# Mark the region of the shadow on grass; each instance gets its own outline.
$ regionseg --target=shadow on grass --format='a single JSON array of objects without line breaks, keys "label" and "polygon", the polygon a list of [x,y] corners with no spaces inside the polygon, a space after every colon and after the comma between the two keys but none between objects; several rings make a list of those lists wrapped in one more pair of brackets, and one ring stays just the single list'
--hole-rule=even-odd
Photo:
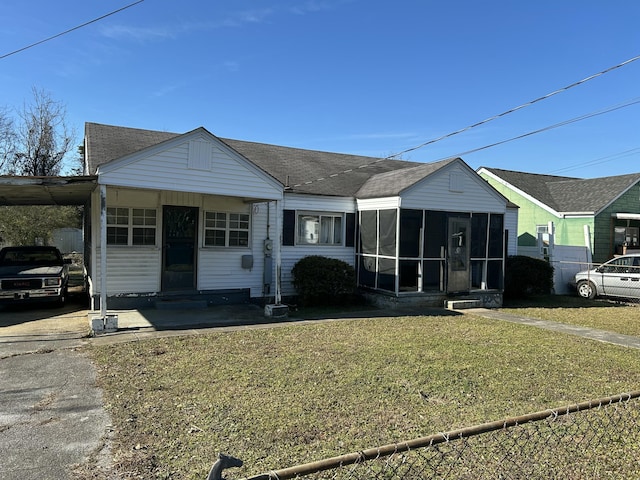
[{"label": "shadow on grass", "polygon": [[442,308],[432,307],[418,307],[376,308],[370,305],[343,305],[345,306],[319,307],[313,307],[301,308],[290,313],[291,320],[351,319],[362,318],[375,318],[396,317],[419,316],[457,316],[462,314],[460,313]]},{"label": "shadow on grass", "polygon": [[151,328],[156,331],[165,330],[186,330],[222,327],[245,327],[263,325],[289,325],[297,322],[331,320],[379,318],[396,318],[412,316],[446,316],[461,315],[460,313],[446,310],[442,308],[422,307],[383,309],[364,304],[323,306],[298,308],[294,305],[289,305],[290,311],[286,317],[266,317],[263,308],[254,304],[229,304],[210,306],[204,309],[182,310],[160,310],[151,308],[121,313],[119,321],[119,331],[133,331]]}]

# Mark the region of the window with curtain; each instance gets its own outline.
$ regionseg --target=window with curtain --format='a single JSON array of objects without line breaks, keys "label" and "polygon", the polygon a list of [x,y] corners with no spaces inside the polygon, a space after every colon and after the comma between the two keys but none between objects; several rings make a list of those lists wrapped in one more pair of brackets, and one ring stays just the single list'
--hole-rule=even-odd
[{"label": "window with curtain", "polygon": [[343,231],[343,218],[342,214],[334,213],[299,213],[297,220],[297,244],[302,245],[342,245]]}]

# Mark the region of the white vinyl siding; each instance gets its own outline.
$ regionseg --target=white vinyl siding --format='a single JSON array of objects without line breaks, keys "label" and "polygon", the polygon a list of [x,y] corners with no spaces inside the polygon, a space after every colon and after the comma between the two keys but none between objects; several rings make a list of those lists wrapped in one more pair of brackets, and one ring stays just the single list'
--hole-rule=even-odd
[{"label": "white vinyl siding", "polygon": [[282,186],[274,179],[212,136],[201,135],[194,138],[182,138],[157,149],[150,149],[104,166],[100,172],[101,184],[147,189],[190,192],[249,198],[278,199],[282,198]]},{"label": "white vinyl siding", "polygon": [[[276,214],[273,202],[268,209],[266,202],[253,204],[251,209],[250,249],[244,248],[217,248],[203,247],[198,250],[199,263],[197,282],[199,290],[241,289],[250,288],[250,297],[255,298],[263,296],[263,276],[265,256],[263,250],[263,243],[267,235],[267,224],[271,225],[271,238],[274,238],[274,227],[276,218]],[[253,255],[253,267],[249,269],[242,269],[242,257],[248,254]],[[275,294],[275,263],[274,261],[271,282],[271,295]],[[272,218],[267,222],[267,211]],[[227,208],[231,208],[232,202],[227,204]],[[246,204],[241,206],[246,208]]]},{"label": "white vinyl siding", "polygon": [[517,244],[518,220],[518,208],[507,208],[504,219],[505,224],[504,227],[507,232],[508,230],[507,249],[507,255],[516,255],[518,248]]},{"label": "white vinyl siding", "polygon": [[[343,260],[351,266],[355,266],[355,247],[344,247],[344,237],[341,246],[330,245],[307,245],[283,246],[281,250],[281,292],[283,296],[292,296],[297,294],[293,286],[291,271],[296,263],[305,256],[318,255]],[[324,212],[330,214],[337,212],[346,213],[356,213],[356,204],[354,198],[344,197],[328,197],[294,194],[285,194],[284,209],[302,211]]]},{"label": "white vinyl siding", "polygon": [[[467,212],[499,212],[504,213],[506,209],[506,200],[476,174],[457,164],[451,164],[449,168],[436,172],[402,193],[401,198],[401,207],[430,210],[439,210]],[[451,183],[453,178],[455,178],[454,191]],[[385,205],[377,208],[387,208]]]},{"label": "white vinyl siding", "polygon": [[298,194],[286,194],[284,200],[284,210],[316,211],[354,213],[356,210],[356,204],[353,198],[349,197],[328,197]]},{"label": "white vinyl siding", "polygon": [[[115,248],[109,247],[107,251],[107,291],[109,295],[114,295],[134,293],[154,293],[160,291],[160,275],[161,253],[160,249],[156,247],[121,247]],[[95,273],[93,277],[94,287],[98,293],[100,289],[99,281],[100,277],[100,262],[95,262]],[[97,248],[98,259],[100,254]]]}]

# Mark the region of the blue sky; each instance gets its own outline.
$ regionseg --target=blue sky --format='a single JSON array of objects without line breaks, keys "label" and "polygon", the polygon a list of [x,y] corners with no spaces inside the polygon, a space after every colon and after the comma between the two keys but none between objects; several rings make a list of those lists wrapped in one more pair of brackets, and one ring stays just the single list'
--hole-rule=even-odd
[{"label": "blue sky", "polygon": [[[0,106],[20,107],[31,98],[32,87],[44,90],[66,105],[68,122],[77,129],[80,144],[85,121],[183,133],[202,126],[217,136],[303,148],[381,157],[407,150],[529,102],[640,55],[640,2],[633,0],[448,0],[181,0],[145,0],[135,6],[40,45],[0,59]],[[462,156],[473,169],[481,166],[588,178],[640,172],[640,102],[640,70],[640,59],[499,119],[401,155],[406,160],[429,162],[461,154],[557,124],[617,107],[613,111]],[[130,4],[135,0],[3,0],[0,6],[0,56],[82,24]]]}]

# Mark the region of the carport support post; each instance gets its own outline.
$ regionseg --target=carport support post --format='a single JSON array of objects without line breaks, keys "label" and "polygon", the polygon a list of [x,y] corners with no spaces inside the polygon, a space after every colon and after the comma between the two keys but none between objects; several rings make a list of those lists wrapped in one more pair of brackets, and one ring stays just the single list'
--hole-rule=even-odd
[{"label": "carport support post", "polygon": [[100,316],[91,318],[91,328],[94,334],[97,334],[117,330],[118,320],[117,314],[107,315],[107,215],[107,204],[106,185],[100,184],[99,194],[100,192]]}]

